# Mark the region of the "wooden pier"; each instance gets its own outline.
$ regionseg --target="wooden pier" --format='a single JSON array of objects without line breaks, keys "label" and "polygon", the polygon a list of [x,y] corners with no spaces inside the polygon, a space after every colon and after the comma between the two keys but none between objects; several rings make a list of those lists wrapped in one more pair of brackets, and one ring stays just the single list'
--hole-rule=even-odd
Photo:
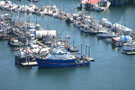
[{"label": "wooden pier", "polygon": [[36,42],[36,43],[41,46],[45,48],[50,48],[48,46],[39,41]]}]

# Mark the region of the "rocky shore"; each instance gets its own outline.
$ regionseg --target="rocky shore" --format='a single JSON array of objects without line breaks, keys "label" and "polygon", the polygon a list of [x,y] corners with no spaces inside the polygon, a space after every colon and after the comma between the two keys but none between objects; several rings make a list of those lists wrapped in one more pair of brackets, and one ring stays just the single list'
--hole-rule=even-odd
[{"label": "rocky shore", "polygon": [[115,7],[120,6],[126,5],[131,3],[134,4],[135,4],[135,0],[108,0],[110,1],[112,6],[117,6]]}]

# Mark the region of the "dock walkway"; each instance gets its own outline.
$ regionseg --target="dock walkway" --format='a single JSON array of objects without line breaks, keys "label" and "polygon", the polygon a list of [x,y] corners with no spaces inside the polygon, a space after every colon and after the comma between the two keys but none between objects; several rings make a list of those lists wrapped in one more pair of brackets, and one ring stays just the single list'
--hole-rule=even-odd
[{"label": "dock walkway", "polygon": [[34,62],[29,62],[21,63],[22,66],[37,66],[37,62],[36,61]]}]

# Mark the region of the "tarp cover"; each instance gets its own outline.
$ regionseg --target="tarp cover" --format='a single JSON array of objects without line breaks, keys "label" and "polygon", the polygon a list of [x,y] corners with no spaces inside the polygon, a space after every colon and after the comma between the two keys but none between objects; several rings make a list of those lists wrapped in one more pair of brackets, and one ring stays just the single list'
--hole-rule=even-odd
[{"label": "tarp cover", "polygon": [[121,37],[121,42],[124,43],[126,41],[130,40],[130,36],[121,36],[120,39]]}]

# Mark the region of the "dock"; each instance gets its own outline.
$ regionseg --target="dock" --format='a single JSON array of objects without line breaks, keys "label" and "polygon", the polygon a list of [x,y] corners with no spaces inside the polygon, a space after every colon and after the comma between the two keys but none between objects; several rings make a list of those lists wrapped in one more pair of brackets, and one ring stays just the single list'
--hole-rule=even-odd
[{"label": "dock", "polygon": [[50,48],[48,46],[39,41],[36,42],[36,43],[41,46],[46,48]]},{"label": "dock", "polygon": [[78,60],[82,60],[91,61],[95,61],[95,59],[91,57],[85,56],[87,57],[77,57]]},{"label": "dock", "polygon": [[95,61],[95,59],[93,58],[89,58],[90,61]]},{"label": "dock", "polygon": [[21,63],[22,66],[37,66],[37,62],[36,61],[34,62],[29,62]]},{"label": "dock", "polygon": [[122,52],[123,54],[130,55],[135,55],[135,51],[131,51],[127,52]]},{"label": "dock", "polygon": [[91,57],[90,58],[88,57],[84,58],[89,61],[95,61],[95,59]]}]

